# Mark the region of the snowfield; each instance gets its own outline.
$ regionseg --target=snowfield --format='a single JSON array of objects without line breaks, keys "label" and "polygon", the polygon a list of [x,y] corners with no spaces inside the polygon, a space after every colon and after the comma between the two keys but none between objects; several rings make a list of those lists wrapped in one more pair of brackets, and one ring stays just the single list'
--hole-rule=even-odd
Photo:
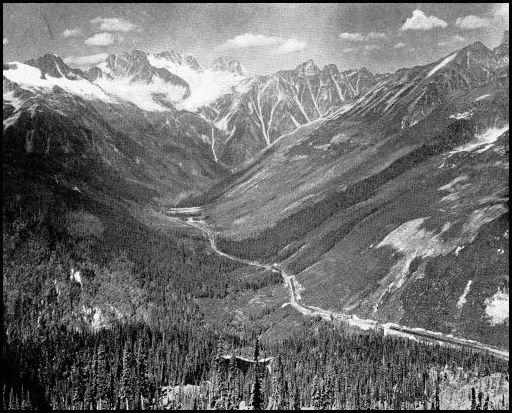
[{"label": "snowfield", "polygon": [[426,78],[428,78],[430,77],[453,60],[456,56],[457,54],[455,53],[447,57],[437,65],[427,74]]},{"label": "snowfield", "polygon": [[61,88],[67,92],[89,100],[94,99],[98,99],[109,103],[113,101],[101,88],[85,79],[79,78],[75,80],[70,80],[65,77],[57,78],[46,75],[43,79],[41,70],[35,67],[18,62],[12,62],[8,64],[11,69],[3,70],[3,76],[22,87],[41,91],[50,92],[56,86]]},{"label": "snowfield", "polygon": [[509,293],[502,290],[503,289],[499,289],[492,297],[485,300],[486,307],[485,310],[486,314],[491,318],[490,324],[493,326],[504,323],[505,321],[509,319]]},{"label": "snowfield", "polygon": [[197,71],[185,64],[181,65],[164,58],[153,55],[148,55],[148,60],[151,65],[158,68],[163,68],[185,80],[190,85],[191,93],[187,99],[180,101],[177,105],[178,109],[193,111],[197,110],[199,107],[208,105],[212,103],[221,96],[231,91],[231,89],[247,78],[235,73],[224,71],[215,71],[208,69],[204,69],[201,71]]},{"label": "snowfield", "polygon": [[472,284],[472,280],[469,280],[464,290],[457,303],[457,307],[458,309],[462,309],[463,306],[466,302],[466,297],[470,290],[471,284]]}]

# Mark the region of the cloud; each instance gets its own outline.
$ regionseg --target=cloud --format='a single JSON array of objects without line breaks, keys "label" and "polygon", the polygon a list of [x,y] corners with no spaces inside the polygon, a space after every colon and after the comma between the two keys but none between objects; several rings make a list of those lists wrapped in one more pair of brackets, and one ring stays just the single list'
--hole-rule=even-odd
[{"label": "cloud", "polygon": [[261,47],[275,45],[282,43],[286,40],[282,38],[274,36],[267,36],[259,34],[245,33],[246,34],[239,35],[227,40],[224,44],[222,44],[219,48],[223,50],[227,50],[240,48]]},{"label": "cloud", "polygon": [[443,46],[452,45],[456,43],[462,43],[466,41],[467,40],[463,37],[459,35],[453,35],[455,36],[451,36],[449,39],[439,42],[438,44],[439,46]]},{"label": "cloud", "polygon": [[371,51],[376,50],[381,48],[380,46],[372,44],[373,45],[367,45],[363,48],[367,51]]},{"label": "cloud", "polygon": [[84,56],[72,56],[64,58],[64,60],[66,63],[78,66],[91,66],[101,62],[107,59],[108,54],[104,53],[100,53],[92,55]]},{"label": "cloud", "polygon": [[398,49],[403,48],[407,46],[405,43],[401,42],[398,43],[393,46],[393,48]]},{"label": "cloud", "polygon": [[82,29],[78,28],[74,28],[76,29],[67,29],[62,32],[61,36],[65,38],[78,36],[82,34]]},{"label": "cloud", "polygon": [[225,43],[218,47],[219,50],[228,50],[244,48],[278,46],[274,53],[279,54],[284,54],[296,52],[304,49],[307,47],[307,43],[294,38],[288,38],[288,39],[276,36],[267,36],[260,34],[245,33],[234,37],[235,38],[228,39]]},{"label": "cloud", "polygon": [[356,48],[344,48],[346,49],[342,49],[342,53],[351,53],[357,50]]},{"label": "cloud", "polygon": [[386,37],[386,33],[376,32],[370,32],[366,35],[361,33],[352,33],[344,32],[346,33],[341,33],[338,35],[339,39],[349,41],[360,41],[373,40],[382,39]]},{"label": "cloud", "polygon": [[85,40],[85,44],[92,46],[108,46],[113,44],[114,42],[114,37],[111,33],[103,32],[102,33],[98,33],[91,37]]},{"label": "cloud", "polygon": [[91,20],[90,19],[90,23],[94,25],[99,25],[99,29],[104,31],[111,32],[127,32],[135,30],[142,30],[136,25],[126,20],[118,18],[106,18],[98,17]]},{"label": "cloud", "polygon": [[507,3],[496,3],[492,8],[490,12],[491,16],[495,19],[502,22],[506,25],[508,26],[509,24],[509,4]]},{"label": "cloud", "polygon": [[448,24],[443,20],[437,17],[432,15],[428,16],[421,10],[418,9],[413,11],[412,17],[408,18],[404,24],[400,29],[400,31],[413,30],[430,30],[438,27],[442,28],[447,27]]},{"label": "cloud", "polygon": [[491,22],[489,19],[476,16],[472,15],[467,16],[462,18],[460,17],[456,19],[455,26],[459,28],[464,30],[468,30],[477,29],[489,26]]},{"label": "cloud", "polygon": [[5,46],[9,43],[8,39],[4,37],[3,40],[3,46]]},{"label": "cloud", "polygon": [[275,53],[280,54],[286,54],[296,52],[303,50],[307,47],[307,42],[296,40],[298,39],[291,38],[287,40],[277,48]]},{"label": "cloud", "polygon": [[365,40],[364,36],[360,33],[349,33],[345,32],[347,33],[340,33],[338,37],[342,40],[355,41],[363,41]]},{"label": "cloud", "polygon": [[371,40],[382,39],[386,37],[386,34],[381,32],[371,32],[367,34],[366,37],[367,40]]}]

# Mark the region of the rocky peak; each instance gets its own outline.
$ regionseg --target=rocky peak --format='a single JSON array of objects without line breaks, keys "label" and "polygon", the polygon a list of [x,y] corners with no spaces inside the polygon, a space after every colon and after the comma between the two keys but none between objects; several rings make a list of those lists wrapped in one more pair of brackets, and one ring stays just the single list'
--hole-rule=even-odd
[{"label": "rocky peak", "polygon": [[296,70],[303,74],[307,76],[314,75],[316,75],[320,73],[320,69],[316,65],[312,59],[310,59],[305,62],[297,66]]},{"label": "rocky peak", "polygon": [[212,64],[210,68],[215,71],[227,71],[238,74],[242,76],[245,75],[244,71],[240,62],[229,56],[223,56],[216,59]]},{"label": "rocky peak", "polygon": [[59,56],[52,54],[46,54],[36,59],[30,59],[25,62],[25,64],[36,67],[42,71],[44,77],[47,75],[51,77],[58,78],[65,77],[69,79],[75,79],[83,73],[78,69],[73,69],[68,66]]},{"label": "rocky peak", "polygon": [[504,32],[504,33],[502,41],[493,51],[502,61],[508,62],[509,52],[509,32],[508,30]]}]

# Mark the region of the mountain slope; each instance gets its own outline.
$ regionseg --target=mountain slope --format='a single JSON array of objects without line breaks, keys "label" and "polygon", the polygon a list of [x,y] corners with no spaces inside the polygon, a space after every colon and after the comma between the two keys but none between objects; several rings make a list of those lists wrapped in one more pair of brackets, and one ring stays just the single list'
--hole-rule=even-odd
[{"label": "mountain slope", "polygon": [[[296,275],[302,300],[307,305],[347,312],[362,317],[395,322],[463,336],[508,347],[508,312],[503,314],[503,302],[508,299],[508,226],[505,218],[508,210],[508,64],[479,42],[429,65],[401,70],[383,79],[344,109],[281,138],[246,168],[209,193],[211,203],[205,210],[207,219],[224,239],[218,242],[219,249],[244,258],[283,263],[288,272]],[[461,250],[465,248],[475,256],[485,255],[486,259],[468,260]],[[463,294],[470,279],[474,285]]]}]

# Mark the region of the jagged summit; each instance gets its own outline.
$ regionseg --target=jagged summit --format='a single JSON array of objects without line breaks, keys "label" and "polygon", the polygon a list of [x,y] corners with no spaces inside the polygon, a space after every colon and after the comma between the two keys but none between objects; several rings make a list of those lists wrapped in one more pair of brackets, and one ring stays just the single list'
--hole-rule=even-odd
[{"label": "jagged summit", "polygon": [[212,61],[214,62],[210,65],[210,69],[216,71],[226,71],[234,73],[243,76],[245,75],[245,71],[242,66],[240,62],[230,56],[222,56]]},{"label": "jagged summit", "polygon": [[505,31],[503,35],[502,42],[493,50],[496,55],[505,63],[507,63],[509,58],[509,30]]},{"label": "jagged summit", "polygon": [[43,77],[47,75],[56,78],[60,78],[64,77],[70,79],[75,79],[79,76],[83,75],[82,71],[78,69],[74,69],[69,66],[58,56],[54,54],[46,54],[36,59],[30,59],[25,62],[25,64],[36,67],[42,71]]},{"label": "jagged summit", "polygon": [[312,59],[309,59],[296,67],[295,71],[296,70],[306,75],[313,75],[317,74],[321,71],[320,70],[317,65],[316,65]]}]

